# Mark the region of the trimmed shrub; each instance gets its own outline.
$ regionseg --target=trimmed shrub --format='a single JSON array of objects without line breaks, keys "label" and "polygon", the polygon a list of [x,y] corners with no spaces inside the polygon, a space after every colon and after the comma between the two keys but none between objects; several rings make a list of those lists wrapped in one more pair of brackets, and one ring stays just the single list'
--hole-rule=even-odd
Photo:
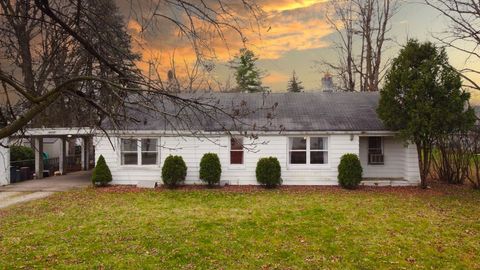
[{"label": "trimmed shrub", "polygon": [[30,160],[34,159],[34,151],[30,147],[22,146],[11,146],[10,149],[10,160],[13,161],[17,161]]},{"label": "trimmed shrub", "polygon": [[169,187],[175,187],[186,179],[187,167],[182,157],[180,156],[175,156],[169,155],[165,160],[162,169],[162,179],[164,184]]},{"label": "trimmed shrub", "polygon": [[338,166],[338,180],[340,185],[344,188],[349,189],[353,189],[357,188],[360,183],[362,179],[362,175],[363,171],[359,158],[356,154],[344,154],[341,158],[340,163]]},{"label": "trimmed shrub", "polygon": [[204,182],[208,184],[208,186],[212,186],[219,183],[220,181],[222,171],[221,166],[221,164],[217,154],[213,153],[207,153],[203,155],[203,156],[200,163],[200,179]]},{"label": "trimmed shrub", "polygon": [[104,157],[101,154],[92,173],[92,182],[94,186],[105,186],[110,182],[112,181],[112,177],[111,172],[108,166],[105,161]]},{"label": "trimmed shrub", "polygon": [[269,188],[273,188],[277,186],[282,184],[281,173],[281,167],[279,162],[276,157],[268,157],[266,158],[262,158],[257,162],[256,173],[257,182]]}]

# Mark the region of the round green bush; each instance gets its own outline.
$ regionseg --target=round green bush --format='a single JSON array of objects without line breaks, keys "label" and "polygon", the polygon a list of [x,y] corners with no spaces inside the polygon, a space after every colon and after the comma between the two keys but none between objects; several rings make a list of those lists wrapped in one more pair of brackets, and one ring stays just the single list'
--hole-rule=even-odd
[{"label": "round green bush", "polygon": [[282,181],[281,176],[281,167],[279,162],[276,157],[269,157],[265,158],[262,158],[257,162],[256,173],[257,182],[269,188],[273,188],[279,185],[281,185]]},{"label": "round green bush", "polygon": [[207,153],[203,155],[203,156],[200,163],[200,179],[204,182],[208,184],[208,186],[212,186],[219,183],[220,181],[222,169],[221,168],[221,164],[217,154],[213,153]]},{"label": "round green bush", "polygon": [[182,157],[180,156],[175,156],[169,155],[165,160],[162,169],[162,179],[164,184],[169,187],[174,187],[181,183],[185,180],[187,172],[187,167]]},{"label": "round green bush", "polygon": [[357,188],[360,183],[362,179],[362,175],[363,171],[359,158],[356,154],[344,154],[341,158],[340,163],[338,166],[338,180],[340,185],[344,188],[349,189],[353,189]]},{"label": "round green bush", "polygon": [[94,186],[105,186],[110,182],[112,181],[112,177],[111,172],[108,166],[105,161],[104,157],[101,154],[92,173],[92,182]]}]

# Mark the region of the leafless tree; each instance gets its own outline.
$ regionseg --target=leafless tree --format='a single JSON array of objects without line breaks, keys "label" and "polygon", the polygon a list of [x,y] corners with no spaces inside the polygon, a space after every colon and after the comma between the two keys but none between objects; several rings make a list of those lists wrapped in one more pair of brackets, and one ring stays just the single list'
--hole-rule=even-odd
[{"label": "leafless tree", "polygon": [[339,60],[334,62],[320,61],[321,67],[333,72],[340,78],[341,84],[341,89],[347,91],[378,91],[386,69],[387,63],[383,56],[386,43],[390,40],[389,33],[391,29],[391,20],[397,11],[399,6],[399,0],[332,0],[326,14],[327,21],[336,32],[339,40],[334,43],[339,56]]},{"label": "leafless tree", "polygon": [[[467,55],[467,61],[471,60],[474,62],[480,60],[480,53],[479,49],[480,43],[480,2],[475,0],[425,0],[425,3],[439,12],[449,19],[450,24],[444,32],[435,37],[439,43],[443,44],[448,47],[452,48]],[[469,67],[460,70],[459,71],[461,75],[466,82],[465,86],[473,89],[480,90],[480,84],[473,78],[480,75],[480,70]]]},{"label": "leafless tree", "polygon": [[467,178],[471,184],[475,189],[480,189],[480,126],[476,125],[472,130],[469,135],[469,143],[468,147],[470,160],[470,169]]},{"label": "leafless tree", "polygon": [[471,160],[472,154],[470,146],[472,145],[472,132],[458,132],[460,133],[450,134],[436,141],[435,146],[436,150],[432,157],[432,165],[434,173],[431,175],[441,181],[452,184],[463,184],[468,177],[470,173]]},{"label": "leafless tree", "polygon": [[[82,123],[87,123],[93,127],[100,127],[100,122],[106,119],[117,128],[128,122],[139,122],[143,120],[133,117],[132,111],[146,111],[188,122],[188,119],[181,119],[184,114],[170,115],[162,104],[168,103],[185,108],[219,123],[220,115],[231,118],[233,122],[241,121],[239,109],[220,107],[210,98],[178,95],[169,91],[162,82],[144,75],[137,66],[138,56],[131,52],[130,38],[125,31],[125,26],[121,25],[112,0],[91,1],[65,0],[0,0],[0,51],[1,55],[0,82],[5,98],[0,107],[0,138],[4,138],[22,130],[36,121],[41,114],[61,114],[70,110],[79,110],[74,114],[85,118],[81,112],[88,112],[90,120],[80,119]],[[253,20],[259,16],[261,10],[254,0],[236,1],[232,4],[222,0],[206,1],[168,0],[131,1],[132,12],[144,31],[154,31],[171,24],[180,34],[181,38],[186,39],[195,51],[199,62],[205,68],[214,55],[210,42],[216,38],[222,39],[228,47],[226,32],[234,32],[241,42],[246,42],[241,29],[247,25],[239,14],[241,10]],[[197,70],[188,70],[192,78],[197,76]],[[111,16],[105,16],[105,11],[111,11]],[[57,105],[60,109],[48,111]]]},{"label": "leafless tree", "polygon": [[432,166],[430,174],[432,178],[452,184],[462,184],[468,180],[474,189],[480,189],[480,159],[479,155],[480,151],[480,127],[477,125],[467,131],[450,134],[435,142],[435,153],[433,156]]}]

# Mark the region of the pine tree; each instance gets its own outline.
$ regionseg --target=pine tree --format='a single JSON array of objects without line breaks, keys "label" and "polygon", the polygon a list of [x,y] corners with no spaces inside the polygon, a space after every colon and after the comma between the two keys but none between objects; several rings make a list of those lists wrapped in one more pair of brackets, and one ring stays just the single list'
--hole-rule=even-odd
[{"label": "pine tree", "polygon": [[292,78],[289,80],[288,85],[287,91],[290,92],[303,92],[304,88],[302,85],[302,83],[298,78],[296,75],[295,71],[293,71]]},{"label": "pine tree", "polygon": [[104,186],[108,184],[108,183],[112,181],[112,177],[111,172],[102,154],[100,156],[92,173],[92,182],[94,186]]},{"label": "pine tree", "polygon": [[235,71],[235,76],[237,84],[238,90],[242,92],[263,92],[268,90],[268,87],[263,87],[261,82],[262,76],[262,71],[256,67],[256,62],[258,59],[252,51],[244,48],[242,48],[237,56],[236,55],[234,60],[230,62],[231,66]]},{"label": "pine tree", "polygon": [[432,150],[436,141],[446,135],[464,132],[473,126],[475,122],[474,110],[469,106],[469,93],[463,90],[461,78],[458,73],[448,62],[448,58],[445,49],[437,47],[430,42],[420,43],[415,40],[410,40],[400,51],[399,55],[393,60],[392,65],[386,76],[386,82],[384,88],[380,93],[380,99],[377,111],[380,118],[388,129],[398,131],[400,137],[406,142],[412,142],[416,144],[418,155],[421,180],[421,186],[427,188],[426,181],[432,161]]}]

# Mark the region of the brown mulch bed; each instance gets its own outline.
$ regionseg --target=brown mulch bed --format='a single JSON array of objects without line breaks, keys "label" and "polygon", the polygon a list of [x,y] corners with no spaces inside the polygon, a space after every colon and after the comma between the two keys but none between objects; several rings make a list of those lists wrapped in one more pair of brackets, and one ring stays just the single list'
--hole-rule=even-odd
[{"label": "brown mulch bed", "polygon": [[[173,190],[184,191],[198,191],[205,190],[218,192],[237,193],[274,192],[303,193],[319,192],[322,193],[353,193],[357,192],[366,193],[388,193],[404,195],[446,195],[461,192],[471,188],[466,185],[451,185],[435,181],[433,182],[429,182],[429,189],[423,189],[419,187],[387,187],[361,186],[355,190],[346,190],[338,186],[284,186],[274,189],[266,189],[260,186],[252,185],[229,185],[221,187],[210,188],[204,185],[183,185],[176,188]],[[116,193],[138,192],[151,191],[151,190],[160,192],[170,190],[172,190],[162,186],[152,189],[139,188],[133,185],[111,185],[111,186],[96,188],[97,192]]]}]

